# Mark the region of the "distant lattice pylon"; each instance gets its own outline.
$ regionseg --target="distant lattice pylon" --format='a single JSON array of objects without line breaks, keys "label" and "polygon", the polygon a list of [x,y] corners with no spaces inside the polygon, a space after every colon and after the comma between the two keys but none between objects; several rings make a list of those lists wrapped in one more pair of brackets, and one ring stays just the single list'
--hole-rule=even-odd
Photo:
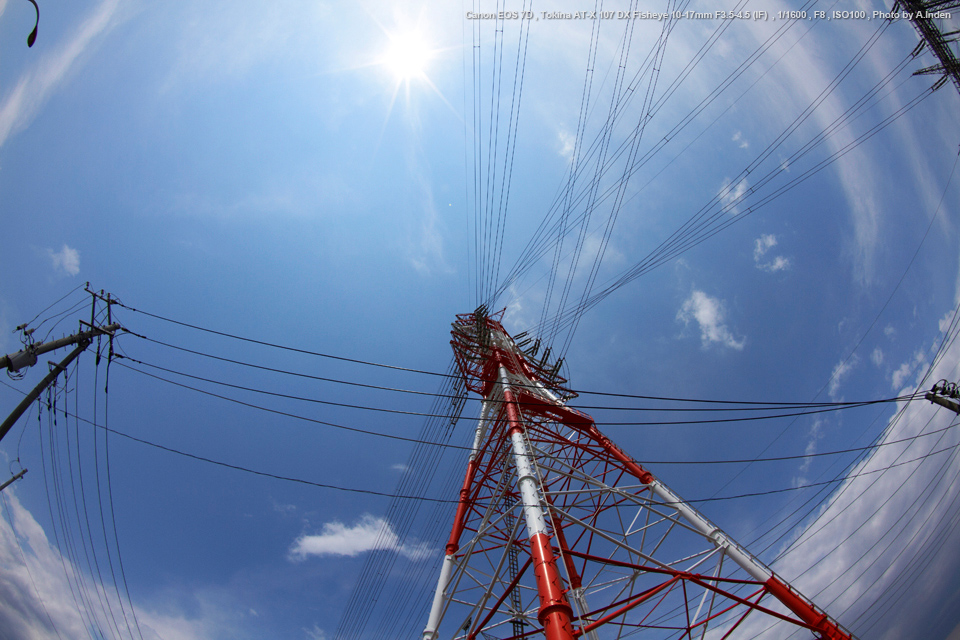
[{"label": "distant lattice pylon", "polygon": [[642,630],[642,638],[732,637],[748,616],[767,616],[774,625],[810,629],[817,637],[839,640],[853,636],[606,438],[588,415],[564,405],[571,396],[547,354],[537,359],[538,344],[525,352],[500,325],[502,313],[490,318],[484,309],[458,317],[454,324],[452,345],[467,387],[483,396],[482,410],[423,640],[442,638],[544,638],[551,640],[618,638]]},{"label": "distant lattice pylon", "polygon": [[938,64],[915,71],[914,75],[941,75],[940,79],[933,87],[938,88],[951,80],[960,92],[960,63],[950,45],[956,43],[957,31],[944,33],[935,22],[939,16],[949,16],[951,10],[960,8],[960,0],[896,0],[893,7],[895,13],[904,13],[913,24],[922,40],[922,44],[915,53],[919,53],[923,45],[927,46],[938,60]]}]

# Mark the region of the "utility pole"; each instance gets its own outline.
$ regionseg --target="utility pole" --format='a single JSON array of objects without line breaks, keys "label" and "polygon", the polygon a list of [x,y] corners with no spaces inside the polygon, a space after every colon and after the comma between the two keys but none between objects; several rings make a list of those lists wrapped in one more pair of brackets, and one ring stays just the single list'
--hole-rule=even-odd
[{"label": "utility pole", "polygon": [[[88,290],[94,297],[90,323],[80,322],[84,326],[90,328],[70,336],[44,343],[34,344],[27,344],[23,350],[0,357],[0,369],[6,369],[11,373],[37,364],[38,356],[66,346],[77,345],[60,363],[50,363],[51,370],[0,425],[0,441],[6,435],[19,418],[40,395],[92,342],[96,336],[107,335],[112,339],[115,332],[122,327],[117,323],[111,323],[104,326],[95,326],[95,306],[98,295]],[[29,339],[33,331],[28,329],[22,324],[19,328]],[[108,294],[106,300],[108,307],[108,319],[111,300]]]}]

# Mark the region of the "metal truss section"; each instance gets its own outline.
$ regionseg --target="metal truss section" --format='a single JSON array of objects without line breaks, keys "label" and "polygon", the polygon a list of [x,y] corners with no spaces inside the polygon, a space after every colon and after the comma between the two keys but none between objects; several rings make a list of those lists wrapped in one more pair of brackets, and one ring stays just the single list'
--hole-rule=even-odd
[{"label": "metal truss section", "polygon": [[[954,52],[957,40],[957,31],[944,32],[938,25],[936,21],[951,15],[951,11],[960,8],[960,0],[897,0],[894,4],[894,13],[903,10],[913,24],[922,41],[937,58],[938,64],[915,71],[913,75],[939,75],[942,77],[933,85],[936,90],[952,79],[956,89],[960,92],[960,62]],[[921,50],[918,46],[917,54]]]},{"label": "metal truss section", "polygon": [[636,634],[644,638],[734,638],[745,619],[761,615],[789,630],[808,629],[818,638],[847,640],[853,636],[603,436],[588,415],[565,406],[569,392],[546,360],[534,362],[507,334],[498,320],[482,310],[458,317],[452,343],[468,387],[484,396],[484,401],[432,607],[422,640],[544,638],[555,640],[622,638]]}]

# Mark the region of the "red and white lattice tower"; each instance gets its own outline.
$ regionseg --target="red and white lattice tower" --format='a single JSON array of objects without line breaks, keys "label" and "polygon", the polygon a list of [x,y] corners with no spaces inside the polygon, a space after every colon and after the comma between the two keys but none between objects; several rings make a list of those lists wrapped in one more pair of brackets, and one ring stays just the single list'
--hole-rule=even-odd
[{"label": "red and white lattice tower", "polygon": [[537,347],[524,351],[501,326],[502,312],[491,317],[483,310],[458,316],[453,326],[453,349],[467,388],[482,395],[483,403],[435,596],[422,638],[544,638],[551,640],[618,638],[642,630],[642,638],[735,637],[737,629],[748,616],[767,616],[772,624],[811,630],[815,636],[832,640],[852,638],[850,634],[604,436],[588,415],[564,405],[573,395],[545,357],[536,359]]}]

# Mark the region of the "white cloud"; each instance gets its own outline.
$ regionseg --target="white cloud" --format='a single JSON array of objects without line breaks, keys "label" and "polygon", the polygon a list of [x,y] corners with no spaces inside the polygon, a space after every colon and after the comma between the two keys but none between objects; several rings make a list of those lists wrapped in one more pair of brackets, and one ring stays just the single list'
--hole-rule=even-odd
[{"label": "white cloud", "polygon": [[[98,589],[90,577],[78,569],[50,543],[42,527],[17,499],[15,489],[11,487],[5,490],[0,498],[3,503],[0,519],[0,628],[5,638],[88,638],[87,612],[82,619],[75,603],[67,573],[75,588],[78,583],[92,594]],[[137,621],[144,640],[201,640],[228,635],[244,637],[240,630],[234,628],[234,615],[224,611],[214,602],[215,598],[203,594],[177,593],[177,602],[184,602],[192,597],[196,606],[189,616],[171,607],[162,612],[135,606]],[[126,632],[115,590],[106,587],[98,595],[109,599],[110,606],[117,614],[122,631]],[[105,619],[97,623],[108,629]],[[130,617],[129,603],[125,602],[126,612]]]},{"label": "white cloud", "polygon": [[738,130],[734,134],[732,138],[733,142],[737,143],[739,148],[744,149],[749,148],[749,143],[742,137],[742,132]]},{"label": "white cloud", "polygon": [[408,465],[400,463],[392,464],[390,468],[395,471],[401,472],[402,473],[406,473],[409,469]]},{"label": "white cloud", "polygon": [[843,378],[847,377],[859,361],[858,356],[854,355],[844,361],[840,361],[835,367],[832,372],[828,388],[828,394],[833,401],[843,401],[839,396],[839,389]]},{"label": "white cloud", "polygon": [[790,266],[790,260],[781,256],[777,256],[771,263],[756,265],[762,270],[771,272],[775,272],[788,269]]},{"label": "white cloud", "polygon": [[922,350],[918,350],[914,355],[913,359],[902,363],[900,367],[892,373],[891,377],[892,387],[895,392],[901,390],[905,382],[912,372],[919,369],[922,372],[926,367],[926,355]]},{"label": "white cloud", "polygon": [[568,161],[572,160],[576,140],[575,136],[564,130],[560,130],[558,133],[559,149],[559,155]]},{"label": "white cloud", "polygon": [[543,296],[539,291],[531,293],[529,288],[523,292],[519,291],[514,283],[507,288],[508,300],[503,320],[504,326],[513,334],[531,328],[540,318],[535,308],[537,304],[535,301],[538,296],[541,300]]},{"label": "white cloud", "polygon": [[283,515],[287,516],[294,515],[297,510],[297,506],[290,504],[282,504],[276,501],[277,500],[272,500],[272,504],[274,511]]},{"label": "white cloud", "polygon": [[21,76],[12,91],[5,96],[0,107],[0,147],[4,144],[10,135],[27,127],[49,97],[59,86],[80,56],[94,40],[110,26],[119,4],[119,0],[104,0],[96,9],[90,17],[79,26],[68,41],[41,58],[37,64],[28,72]]},{"label": "white cloud", "polygon": [[889,338],[891,338],[895,335],[896,331],[895,328],[891,325],[887,325],[884,329],[884,335]]},{"label": "white cloud", "polygon": [[946,314],[938,323],[938,327],[941,332],[946,333],[948,330],[953,320],[955,315],[953,311]]},{"label": "white cloud", "polygon": [[766,253],[777,244],[776,236],[771,234],[764,234],[755,240],[755,245],[753,255],[756,267],[761,270],[770,272],[772,273],[790,268],[790,260],[782,256],[776,256],[772,261],[760,262]]},{"label": "white cloud", "polygon": [[738,350],[742,350],[745,343],[745,338],[736,339],[724,322],[725,314],[722,301],[717,298],[713,298],[698,290],[694,290],[691,295],[682,305],[676,316],[678,320],[688,324],[694,319],[700,327],[702,341],[704,348],[714,343]]},{"label": "white cloud", "polygon": [[364,514],[357,524],[349,527],[340,522],[335,521],[324,524],[321,534],[300,536],[291,547],[289,556],[293,560],[303,560],[310,555],[321,556],[329,555],[353,557],[365,552],[375,550],[392,550],[411,560],[421,560],[429,556],[431,552],[426,543],[418,543],[411,545],[403,544],[389,523],[385,519],[375,517],[369,514]]},{"label": "white cloud", "polygon": [[47,253],[55,270],[61,270],[67,274],[73,276],[78,275],[80,268],[80,255],[78,250],[69,247],[68,245],[64,244],[59,252],[55,252],[51,249],[47,249]]},{"label": "white cloud", "polygon": [[[817,452],[817,444],[823,437],[823,430],[822,432],[823,420],[819,417],[814,420],[808,435],[808,440],[804,454],[806,456],[798,469],[801,474],[806,474],[809,470],[813,460],[812,456]],[[800,486],[808,483],[808,479],[802,475],[794,479],[795,486]]]},{"label": "white cloud", "polygon": [[876,347],[871,354],[871,360],[875,366],[879,367],[883,362],[884,358],[884,354],[880,347]]},{"label": "white cloud", "polygon": [[308,640],[326,640],[327,636],[326,636],[325,632],[316,625],[314,625],[312,629],[308,629],[304,628],[303,630],[305,633]]},{"label": "white cloud", "polygon": [[755,240],[754,261],[759,261],[764,256],[768,250],[777,245],[777,240],[775,235],[771,234],[764,234]]},{"label": "white cloud", "polygon": [[734,215],[739,213],[738,205],[749,189],[748,182],[745,177],[734,185],[728,177],[724,182],[718,194],[721,203],[728,213]]}]

